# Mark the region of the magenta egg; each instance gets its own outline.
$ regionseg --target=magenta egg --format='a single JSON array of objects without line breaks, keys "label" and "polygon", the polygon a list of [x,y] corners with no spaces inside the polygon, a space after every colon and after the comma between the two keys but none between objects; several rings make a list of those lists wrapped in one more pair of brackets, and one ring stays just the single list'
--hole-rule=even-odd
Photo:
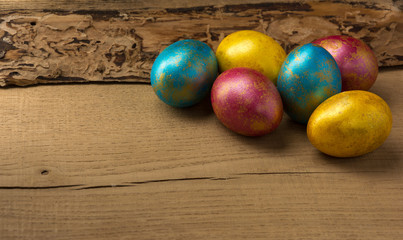
[{"label": "magenta egg", "polygon": [[378,73],[378,65],[377,60],[372,50],[362,41],[353,37],[339,35],[331,36],[318,39],[312,42],[319,45],[326,49],[333,57],[336,61],[340,70],[342,79],[342,91],[355,90],[369,90],[376,80]]},{"label": "magenta egg", "polygon": [[247,136],[261,136],[269,133],[278,127],[282,119],[283,113],[283,106],[280,95],[275,86],[268,78],[259,72],[249,68],[233,68],[221,73],[214,83],[211,92],[211,102],[215,113],[218,119],[228,128],[237,133]]}]

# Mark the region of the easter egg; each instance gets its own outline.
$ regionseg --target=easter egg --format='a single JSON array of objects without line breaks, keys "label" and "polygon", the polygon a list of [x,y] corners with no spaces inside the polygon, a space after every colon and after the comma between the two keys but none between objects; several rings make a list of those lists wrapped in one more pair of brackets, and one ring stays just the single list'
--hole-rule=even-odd
[{"label": "easter egg", "polygon": [[285,58],[286,54],[283,48],[272,38],[262,33],[250,30],[244,30],[242,31],[238,31],[231,34],[224,38],[219,45],[216,52],[220,72],[222,72],[235,67],[247,67],[259,71],[275,84],[276,84],[277,78],[281,65]]},{"label": "easter egg", "polygon": [[283,108],[280,96],[274,84],[270,81],[261,73],[249,68],[234,68],[221,73],[214,83],[211,92],[211,101],[213,109],[218,119],[228,128],[237,133],[247,136],[259,136],[267,134],[276,129],[282,120]]},{"label": "easter egg", "polygon": [[377,95],[370,92],[359,90],[353,90],[340,93],[331,97],[318,106],[311,116],[307,126],[307,134],[310,141],[317,149],[326,154],[337,157],[353,157],[362,155],[373,151],[379,147],[387,138],[391,130],[392,124],[392,117],[390,109],[386,102]]},{"label": "easter egg", "polygon": [[341,72],[342,82],[342,91],[353,90],[369,90],[376,80],[378,73],[378,67],[377,60],[372,50],[361,40],[347,36],[336,35],[318,39],[312,42],[319,45],[326,49],[335,59]]},{"label": "easter egg", "polygon": [[294,120],[300,123],[307,123],[311,114],[319,104],[331,96],[341,91],[341,81],[340,72],[336,63],[330,53],[320,46],[309,43],[305,45],[298,47],[289,53],[281,67],[278,79],[277,86],[283,101],[284,107],[284,111]]},{"label": "easter egg", "polygon": [[152,67],[151,74],[151,84],[157,96],[164,102],[169,105],[176,107],[187,107],[196,104],[208,94],[215,79],[218,73],[218,67],[215,55],[211,48],[205,43],[195,40],[182,40],[172,44],[163,50],[156,59]]}]

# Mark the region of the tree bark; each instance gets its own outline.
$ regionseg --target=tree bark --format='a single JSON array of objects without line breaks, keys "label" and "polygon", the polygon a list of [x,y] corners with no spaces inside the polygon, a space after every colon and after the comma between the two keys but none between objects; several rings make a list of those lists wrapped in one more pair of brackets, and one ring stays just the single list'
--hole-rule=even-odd
[{"label": "tree bark", "polygon": [[237,30],[250,29],[262,32],[274,38],[289,52],[294,47],[328,35],[344,34],[363,40],[375,51],[380,67],[403,66],[403,15],[400,6],[391,3],[383,4],[376,2],[276,2],[265,3],[199,6],[168,8],[148,8],[143,6],[137,7],[132,5],[125,9],[123,4],[117,4],[115,9],[108,10],[102,8],[85,10],[81,5],[75,9],[60,10],[54,7],[50,9],[7,10],[0,4],[0,86],[16,85],[21,86],[44,83],[107,82],[139,82],[148,83],[151,69],[154,60],[165,47],[178,40],[191,38],[205,42],[215,50],[222,39],[227,35]]}]

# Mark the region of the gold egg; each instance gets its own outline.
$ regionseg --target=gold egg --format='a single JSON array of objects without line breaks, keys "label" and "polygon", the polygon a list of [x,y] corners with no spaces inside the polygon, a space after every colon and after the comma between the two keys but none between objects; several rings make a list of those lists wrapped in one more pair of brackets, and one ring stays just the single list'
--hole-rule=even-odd
[{"label": "gold egg", "polygon": [[282,64],[286,56],[284,49],[272,38],[260,32],[249,30],[244,30],[235,32],[225,37],[219,45],[216,54],[220,72],[223,72],[229,69],[240,67],[246,67],[258,71],[264,75],[276,85],[278,75]]},{"label": "gold egg", "polygon": [[358,90],[348,91],[337,94],[329,98],[319,105],[312,114],[308,122],[307,129],[308,138],[314,147],[324,153],[336,157],[353,157],[362,155],[373,151],[382,145],[387,138],[391,130],[392,124],[392,116],[390,108],[382,98],[370,92]]}]

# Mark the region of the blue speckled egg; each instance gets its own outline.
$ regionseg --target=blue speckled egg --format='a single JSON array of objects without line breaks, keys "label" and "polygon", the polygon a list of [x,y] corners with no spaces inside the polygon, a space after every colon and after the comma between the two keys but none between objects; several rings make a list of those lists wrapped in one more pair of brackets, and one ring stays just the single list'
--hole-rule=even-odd
[{"label": "blue speckled egg", "polygon": [[153,64],[151,74],[151,84],[157,96],[164,102],[169,105],[176,107],[187,107],[197,103],[208,94],[217,76],[218,68],[216,57],[211,48],[205,43],[195,40],[182,40],[172,44],[162,51]]},{"label": "blue speckled egg", "polygon": [[290,52],[286,58],[280,70],[277,82],[277,86],[283,101],[285,112],[294,120],[300,123],[307,123],[311,114],[315,110],[318,105],[328,98],[340,92],[342,87],[340,71],[335,60],[328,51],[318,45],[310,43],[299,47]]}]

